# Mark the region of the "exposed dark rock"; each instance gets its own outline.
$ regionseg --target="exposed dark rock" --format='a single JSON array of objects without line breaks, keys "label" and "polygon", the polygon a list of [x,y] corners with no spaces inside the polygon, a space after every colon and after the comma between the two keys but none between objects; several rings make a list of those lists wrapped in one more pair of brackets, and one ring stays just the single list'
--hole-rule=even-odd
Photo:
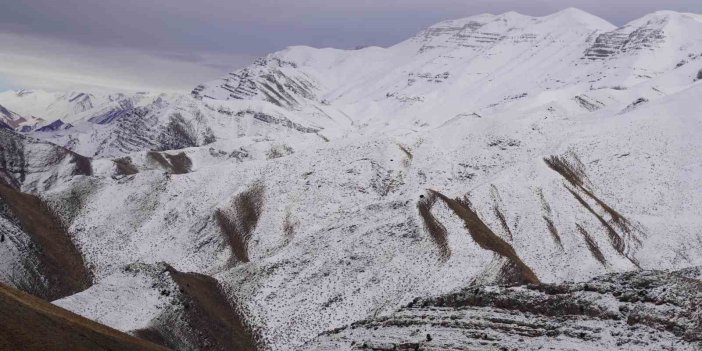
[{"label": "exposed dark rock", "polygon": [[578,349],[661,350],[673,345],[680,350],[698,350],[702,345],[702,277],[702,266],[675,272],[643,271],[610,274],[582,283],[539,284],[516,287],[472,286],[455,293],[431,298],[420,298],[390,316],[360,322],[326,333],[306,345],[309,350],[357,349],[396,350],[411,344],[414,350],[491,350],[534,349],[571,350],[576,344]]}]

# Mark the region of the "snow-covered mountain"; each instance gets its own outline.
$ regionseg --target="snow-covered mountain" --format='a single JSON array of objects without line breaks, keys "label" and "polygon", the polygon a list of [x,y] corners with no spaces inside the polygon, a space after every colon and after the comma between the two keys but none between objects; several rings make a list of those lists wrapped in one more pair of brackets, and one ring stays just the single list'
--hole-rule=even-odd
[{"label": "snow-covered mountain", "polygon": [[[346,50],[293,47],[274,53],[220,79],[197,86],[189,96],[142,94],[100,97],[88,94],[53,94],[51,100],[16,92],[0,95],[0,104],[19,115],[39,116],[54,127],[24,132],[0,128],[0,229],[9,238],[0,245],[0,280],[53,300],[55,304],[112,327],[181,350],[201,349],[292,350],[307,347],[360,348],[363,338],[413,344],[416,335],[434,334],[432,323],[417,324],[418,334],[405,328],[375,335],[372,331],[331,331],[365,319],[363,327],[416,312],[429,317],[441,304],[427,304],[430,311],[407,311],[406,306],[419,297],[453,296],[470,286],[581,282],[602,274],[649,269],[678,269],[702,264],[701,158],[702,106],[702,15],[657,12],[619,28],[579,10],[570,9],[549,16],[531,17],[514,13],[483,15],[440,23],[393,47]],[[665,342],[694,350],[702,340],[688,334],[702,323],[694,305],[684,305],[685,335],[673,332],[656,339],[640,339],[652,349]],[[659,318],[667,312],[657,309],[630,322],[655,331],[658,325],[643,317]],[[523,348],[537,348],[544,339],[525,331]],[[587,320],[573,322],[572,331],[605,326]],[[615,338],[590,344],[607,348]],[[31,218],[53,229],[49,236]],[[553,323],[557,315],[544,314],[543,323]],[[486,340],[485,349],[503,345]],[[493,311],[497,319],[509,312]],[[57,268],[71,266],[70,274]]]},{"label": "snow-covered mountain", "polygon": [[0,121],[6,126],[13,128],[17,127],[21,123],[27,121],[23,117],[14,112],[11,111],[0,105]]},{"label": "snow-covered mountain", "polygon": [[46,132],[63,131],[71,128],[76,124],[106,124],[135,109],[158,102],[167,95],[163,94],[135,93],[130,94],[122,93],[101,93],[71,92],[65,93],[36,90],[21,90],[17,91],[8,91],[0,93],[0,105],[6,106],[15,116],[16,122],[9,125],[22,133],[37,132]]}]

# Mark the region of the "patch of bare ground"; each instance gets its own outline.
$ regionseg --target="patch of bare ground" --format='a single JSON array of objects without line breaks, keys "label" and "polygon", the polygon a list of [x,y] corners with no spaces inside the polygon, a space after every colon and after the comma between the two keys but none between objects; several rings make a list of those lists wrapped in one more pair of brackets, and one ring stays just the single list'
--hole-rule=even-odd
[{"label": "patch of bare ground", "polygon": [[149,151],[147,154],[147,159],[155,163],[162,168],[167,169],[167,170],[171,168],[170,164],[162,154],[156,151]]},{"label": "patch of bare ground", "polygon": [[0,284],[0,350],[49,351],[55,350],[88,351],[114,351],[118,350],[131,351],[145,351],[168,350],[168,349],[141,339],[134,337],[97,323],[63,309],[50,303],[15,289]]},{"label": "patch of bare ground", "polygon": [[589,182],[584,169],[584,166],[577,156],[572,153],[568,155],[574,160],[570,161],[566,156],[558,156],[556,155],[544,158],[544,161],[550,168],[558,173],[566,180],[574,186],[579,187],[585,186]]},{"label": "patch of bare ground", "polygon": [[510,241],[513,240],[513,235],[511,230],[507,222],[506,218],[500,209],[499,205],[494,205],[493,210],[494,213],[503,229],[507,234]]},{"label": "patch of bare ground", "polygon": [[284,241],[287,244],[294,238],[295,232],[299,224],[299,222],[293,219],[290,211],[287,211],[283,221],[283,225]]},{"label": "patch of bare ground", "polygon": [[537,188],[537,194],[539,197],[542,205],[542,209],[550,216],[552,214],[552,210],[550,206],[543,193],[543,191],[541,188]]},{"label": "patch of bare ground", "polygon": [[558,231],[552,220],[548,217],[546,216],[542,216],[545,221],[550,234],[551,234],[552,238],[557,245],[562,249],[563,249],[563,245]]},{"label": "patch of bare ground", "polygon": [[404,153],[406,157],[407,158],[403,159],[402,163],[404,167],[408,167],[410,166],[413,159],[413,155],[410,148],[404,145],[400,144],[398,144],[398,146],[403,153]]},{"label": "patch of bare ground", "polygon": [[491,193],[494,203],[493,208],[493,212],[495,216],[498,220],[502,228],[507,235],[508,238],[511,242],[513,239],[513,234],[508,223],[506,218],[500,207],[501,199],[499,192],[497,188],[494,184],[491,184]]},{"label": "patch of bare ground", "polygon": [[196,331],[200,339],[196,344],[206,346],[202,350],[220,350],[257,351],[258,347],[255,334],[247,324],[246,318],[242,314],[239,309],[231,304],[218,281],[210,276],[194,273],[186,273],[180,272],[169,266],[167,270],[187,300],[188,306],[186,313],[188,322],[192,330]]},{"label": "patch of bare ground", "polygon": [[[633,228],[631,224],[625,217],[605,203],[590,191],[582,187],[581,190],[599,205],[610,217],[612,222],[621,230],[626,233],[631,233]],[[631,239],[635,241],[640,244],[640,240],[631,234]]]},{"label": "patch of bare ground", "polygon": [[215,211],[215,218],[219,226],[231,249],[233,255],[241,262],[249,262],[248,247],[249,240],[257,224],[261,214],[264,203],[264,187],[259,184],[255,184],[250,188],[236,196],[227,207],[219,209]]},{"label": "patch of bare ground", "polygon": [[[141,339],[146,340],[155,344],[166,347],[170,347],[168,345],[169,343],[165,336],[160,332],[158,328],[154,327],[148,327],[146,328],[140,329],[130,332],[135,336]],[[178,350],[177,344],[176,346],[172,347],[173,349]]]},{"label": "patch of bare ground", "polygon": [[482,220],[467,199],[451,199],[444,195],[436,191],[430,190],[430,192],[446,203],[449,208],[460,218],[463,220],[466,228],[473,239],[481,248],[492,251],[510,260],[516,266],[519,273],[519,281],[511,282],[516,284],[525,283],[538,284],[539,280],[535,273],[520,258],[512,246],[493,232]]},{"label": "patch of bare ground", "polygon": [[567,187],[568,190],[581,205],[589,212],[598,219],[598,220],[606,230],[611,243],[615,250],[624,256],[625,245],[624,241],[609,223],[601,216],[595,212],[592,208],[578,193],[571,189]]},{"label": "patch of bare ground", "polygon": [[127,157],[119,158],[112,160],[115,166],[116,170],[116,174],[124,176],[133,175],[139,173],[138,169],[132,162],[131,157]]},{"label": "patch of bare ground", "polygon": [[451,253],[447,237],[447,231],[444,225],[436,219],[431,210],[436,201],[436,194],[430,193],[418,202],[417,206],[419,214],[423,221],[425,229],[429,232],[431,238],[439,250],[439,255],[442,261],[446,260],[450,257]]},{"label": "patch of bare ground", "polygon": [[174,174],[184,174],[189,173],[192,169],[192,162],[190,158],[183,152],[182,152],[175,155],[165,154],[166,158],[170,161],[172,172]]},{"label": "patch of bare ground", "polygon": [[74,168],[71,174],[74,175],[82,175],[89,176],[93,175],[92,162],[90,158],[81,155],[66,149],[64,149],[71,157],[70,163],[74,164]]},{"label": "patch of bare ground", "polygon": [[597,259],[603,266],[607,266],[607,262],[604,256],[599,247],[592,237],[580,224],[576,224],[577,229],[581,234],[585,240],[586,243],[589,250],[595,259]]},{"label": "patch of bare ground", "polygon": [[537,195],[539,196],[542,206],[543,211],[547,214],[541,216],[546,223],[549,232],[552,238],[557,245],[563,250],[563,245],[558,231],[552,219],[552,210],[548,202],[545,197],[541,188],[537,188]]},{"label": "patch of bare ground", "polygon": [[171,174],[185,174],[191,172],[192,168],[192,160],[183,152],[174,155],[153,151],[147,152],[147,159],[153,162]]},{"label": "patch of bare ground", "polygon": [[598,214],[578,192],[579,191],[596,203],[610,218],[612,223],[622,231],[625,237],[635,245],[640,245],[641,241],[633,233],[633,227],[627,219],[599,198],[594,193],[590,188],[585,171],[584,166],[575,153],[571,153],[566,156],[551,156],[543,159],[549,167],[560,174],[567,182],[571,184],[572,188],[565,184],[566,188],[583,207],[594,216],[595,216],[604,228],[609,238],[612,247],[620,254],[625,257],[637,267],[640,267],[636,259],[630,257],[627,251],[627,242],[602,215]]},{"label": "patch of bare ground", "polygon": [[[574,191],[566,186],[568,190],[584,208],[585,208],[594,216],[595,216],[605,229],[608,235],[611,244],[614,249],[620,254],[625,257],[637,267],[640,268],[639,263],[633,258],[629,257],[626,251],[626,245],[623,239],[605,219],[593,210],[591,206],[580,196]],[[589,242],[587,246],[590,246]]]},{"label": "patch of bare ground", "polygon": [[[67,296],[86,289],[92,285],[93,276],[86,266],[81,254],[72,241],[61,221],[45,203],[42,199],[34,195],[23,193],[7,185],[0,182],[0,199],[5,203],[24,231],[29,235],[37,261],[38,271],[44,279],[30,279],[27,286],[22,287],[42,298],[52,300]],[[43,281],[41,289],[34,285]]]}]

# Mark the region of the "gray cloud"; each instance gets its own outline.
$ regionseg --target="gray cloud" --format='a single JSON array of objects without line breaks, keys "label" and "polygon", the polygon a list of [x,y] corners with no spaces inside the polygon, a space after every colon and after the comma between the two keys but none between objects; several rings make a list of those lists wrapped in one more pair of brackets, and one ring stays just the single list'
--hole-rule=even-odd
[{"label": "gray cloud", "polygon": [[130,48],[100,47],[91,46],[30,35],[6,34],[0,33],[0,48],[11,48],[11,50],[0,50],[0,88],[37,88],[51,90],[90,89],[114,89],[128,91],[188,91],[204,80],[215,79],[234,66],[246,65],[254,58],[249,55],[242,55],[215,53],[191,54],[187,56],[165,52],[154,52]]},{"label": "gray cloud", "polygon": [[[100,57],[100,61],[115,62],[120,69],[136,73],[141,62],[110,59],[111,54],[120,57],[127,54],[150,58],[146,62],[165,62],[188,72],[180,72],[189,79],[171,83],[154,73],[143,78],[153,78],[163,82],[140,85],[160,86],[168,85],[179,90],[193,75],[204,74],[198,81],[210,79],[214,73],[221,74],[243,64],[251,58],[292,45],[348,48],[360,45],[391,45],[440,20],[470,16],[480,13],[500,13],[512,10],[531,15],[545,15],[567,7],[577,7],[620,25],[651,12],[664,9],[685,12],[702,12],[702,1],[696,0],[474,0],[299,0],[293,1],[271,0],[60,0],[5,0],[0,13],[0,32],[9,35],[26,35],[31,38],[71,49],[60,50],[63,56],[71,58],[71,50],[76,49]],[[91,75],[100,73],[98,68],[112,68],[107,63],[86,71],[74,66],[69,70],[58,64],[52,66],[58,73]],[[0,55],[17,55],[18,47],[2,45]],[[17,78],[9,77],[0,71],[0,81],[17,82]],[[85,61],[96,60],[80,55]],[[140,71],[154,72],[151,67]],[[52,54],[45,50],[41,55]]]}]

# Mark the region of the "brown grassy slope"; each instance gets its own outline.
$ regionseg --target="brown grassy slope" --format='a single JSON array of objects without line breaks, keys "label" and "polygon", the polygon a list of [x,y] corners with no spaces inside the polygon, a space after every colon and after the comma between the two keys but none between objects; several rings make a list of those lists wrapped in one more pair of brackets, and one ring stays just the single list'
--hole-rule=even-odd
[{"label": "brown grassy slope", "polygon": [[184,293],[193,302],[189,312],[189,321],[193,329],[202,333],[201,337],[209,339],[207,344],[212,345],[211,341],[214,341],[214,350],[254,351],[258,349],[254,334],[247,325],[245,319],[237,308],[233,308],[217,280],[209,276],[195,273],[183,273],[169,267],[169,272],[176,283]]},{"label": "brown grassy slope", "polygon": [[[576,158],[574,162],[569,162],[565,157],[551,156],[544,159],[545,163],[553,170],[560,174],[566,180],[577,189],[580,190],[593,200],[609,215],[611,219],[619,228],[629,234],[632,229],[631,223],[621,214],[599,198],[592,191],[588,189],[587,183],[589,182],[585,173],[584,168],[580,160]],[[634,240],[638,241],[638,239],[633,237]]]},{"label": "brown grassy slope", "polygon": [[60,350],[83,351],[121,350],[128,351],[136,350],[152,351],[167,351],[168,349],[131,336],[87,319],[18,290],[0,284],[0,350],[47,351]]},{"label": "brown grassy slope", "polygon": [[222,233],[227,240],[234,256],[241,262],[249,262],[248,249],[248,242],[257,224],[262,211],[264,200],[264,188],[259,185],[255,185],[236,196],[228,208],[224,208],[216,210],[215,217]]},{"label": "brown grassy slope", "polygon": [[[624,232],[629,233],[632,231],[631,224],[625,217],[611,207],[596,196],[590,191],[582,187],[581,190],[598,204],[610,217],[613,222]],[[639,239],[632,235],[631,238],[640,243]]]},{"label": "brown grassy slope", "polygon": [[431,211],[436,199],[436,195],[430,193],[427,197],[418,201],[417,206],[421,218],[422,218],[425,228],[429,233],[432,239],[438,248],[441,260],[445,260],[449,258],[452,253],[448,244],[447,231],[443,224],[436,219],[431,212]]},{"label": "brown grassy slope", "polygon": [[544,159],[545,163],[553,170],[557,172],[572,185],[583,192],[593,200],[608,214],[609,214],[613,222],[623,230],[630,232],[630,224],[626,218],[596,196],[592,191],[588,190],[587,182],[588,182],[582,163],[577,158],[575,162],[569,162],[565,157],[551,156]]},{"label": "brown grassy slope", "polygon": [[161,153],[154,151],[149,151],[147,154],[147,159],[155,163],[159,166],[164,169],[169,173],[174,174],[185,174],[191,172],[192,168],[192,162],[190,158],[183,152],[173,155],[165,153]]},{"label": "brown grassy slope", "polygon": [[147,160],[149,160],[155,163],[164,169],[170,171],[172,168],[170,164],[162,154],[158,152],[154,151],[149,151],[146,156]]},{"label": "brown grassy slope", "polygon": [[456,199],[451,199],[440,193],[435,191],[430,191],[447,204],[456,215],[463,220],[466,228],[473,239],[481,248],[492,251],[510,260],[518,269],[521,275],[521,281],[516,283],[527,283],[538,284],[540,281],[534,272],[521,260],[512,246],[493,232],[480,218],[476,211],[473,210],[467,201],[463,201]]},{"label": "brown grassy slope", "polygon": [[189,173],[192,169],[192,162],[190,158],[183,152],[182,152],[175,155],[165,154],[166,158],[170,161],[172,172],[174,174],[184,174]]},{"label": "brown grassy slope", "polygon": [[560,236],[556,227],[552,220],[548,217],[546,216],[542,216],[547,225],[547,227],[555,243],[562,249],[563,249],[563,245]]},{"label": "brown grassy slope", "polygon": [[116,174],[125,176],[129,175],[133,175],[139,173],[138,169],[132,162],[131,157],[122,157],[124,158],[119,158],[112,160],[116,168]]},{"label": "brown grassy slope", "polygon": [[591,236],[580,224],[575,224],[578,230],[584,238],[589,250],[595,259],[596,258],[603,266],[607,266],[607,262],[603,254],[599,248],[597,244]]},{"label": "brown grassy slope", "polygon": [[612,245],[620,254],[625,255],[626,246],[623,239],[619,235],[605,219],[594,211],[592,208],[583,198],[570,188],[566,187],[567,189],[582,206],[589,212],[598,219],[598,220],[606,230],[609,238]]},{"label": "brown grassy slope", "polygon": [[[564,183],[564,185],[577,201],[600,222],[605,229],[610,240],[612,247],[636,266],[640,268],[637,260],[628,255],[625,237],[633,241],[634,245],[640,245],[641,241],[632,233],[633,228],[630,222],[618,212],[595,195],[590,186],[587,185],[588,182],[582,162],[573,153],[574,162],[569,162],[566,157],[552,156],[544,158],[545,163],[553,170],[560,174],[566,181],[572,185],[572,188]],[[596,202],[603,211],[608,214],[612,222],[624,233],[624,237],[618,233],[609,222],[595,211],[576,190],[579,190],[592,200]]]},{"label": "brown grassy slope", "polygon": [[86,289],[92,285],[92,273],[87,269],[81,254],[74,244],[60,221],[40,198],[34,195],[23,193],[7,185],[0,182],[0,198],[7,206],[19,222],[21,227],[30,237],[37,251],[39,267],[48,284],[44,291],[39,292],[39,296],[48,300],[52,300],[67,296]]},{"label": "brown grassy slope", "polygon": [[93,175],[92,164],[92,160],[89,158],[76,153],[66,149],[61,149],[66,151],[71,157],[70,163],[74,165],[74,169],[72,171],[71,175],[82,175],[89,176]]},{"label": "brown grassy slope", "polygon": [[565,179],[574,186],[578,187],[582,187],[586,185],[588,181],[587,177],[584,171],[584,167],[578,159],[574,162],[569,162],[566,157],[554,156],[544,158],[544,161],[550,168],[560,174]]},{"label": "brown grassy slope", "polygon": [[506,218],[502,212],[497,204],[493,206],[493,211],[495,215],[498,219],[503,229],[507,234],[510,241],[513,241],[514,238],[513,235]]}]

